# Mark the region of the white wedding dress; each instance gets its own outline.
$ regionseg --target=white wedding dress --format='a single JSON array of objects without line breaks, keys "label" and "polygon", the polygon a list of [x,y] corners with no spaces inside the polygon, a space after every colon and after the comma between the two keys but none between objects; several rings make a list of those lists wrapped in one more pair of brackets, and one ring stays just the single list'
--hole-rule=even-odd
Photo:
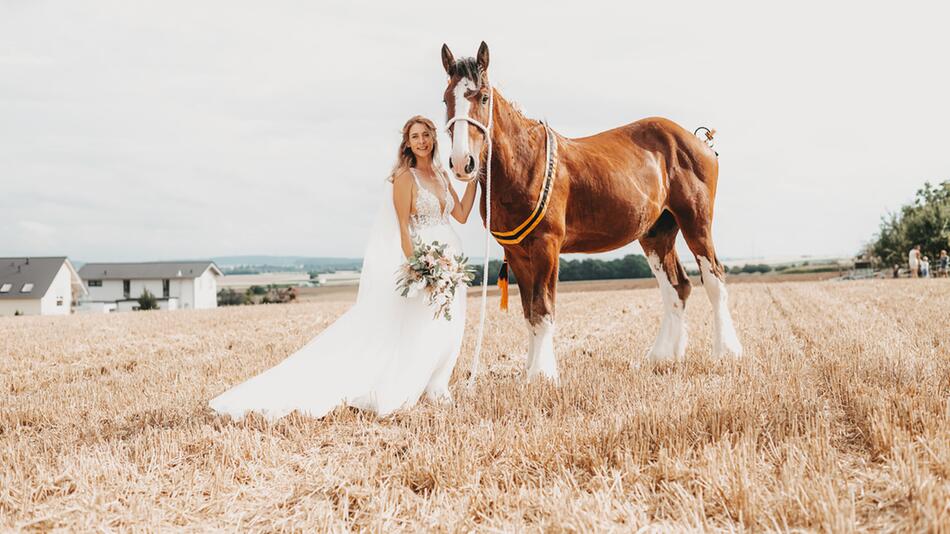
[{"label": "white wedding dress", "polygon": [[[208,403],[216,412],[240,419],[249,412],[258,412],[273,421],[295,410],[313,417],[322,417],[342,403],[383,415],[416,403],[423,393],[436,400],[451,400],[448,384],[458,356],[464,331],[466,300],[466,287],[458,287],[451,309],[451,320],[433,318],[434,309],[425,303],[423,293],[410,298],[400,296],[396,289],[397,270],[406,261],[401,249],[398,225],[393,205],[392,184],[386,181],[379,210],[365,254],[356,304],[335,322],[279,364],[221,394]],[[410,231],[414,239],[448,244],[446,253],[462,254],[459,237],[449,223],[448,215],[455,205],[445,177],[441,177],[442,190],[437,194],[424,187],[411,168],[416,184],[415,211],[410,220]]]}]

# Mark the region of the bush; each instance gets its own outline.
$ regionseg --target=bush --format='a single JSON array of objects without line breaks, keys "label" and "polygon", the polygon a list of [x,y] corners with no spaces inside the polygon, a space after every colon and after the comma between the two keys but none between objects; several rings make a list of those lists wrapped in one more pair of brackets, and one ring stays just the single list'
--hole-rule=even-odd
[{"label": "bush", "polygon": [[265,295],[269,290],[265,287],[256,285],[252,285],[248,290],[249,293],[255,295]]},{"label": "bush", "polygon": [[773,271],[772,267],[766,264],[746,264],[741,267],[735,265],[726,269],[728,274],[743,274],[741,273],[749,274],[760,273],[764,274]]},{"label": "bush", "polygon": [[244,293],[238,292],[231,288],[219,290],[217,296],[218,306],[229,306],[250,304],[251,300],[248,294]]},{"label": "bush", "polygon": [[760,273],[764,274],[773,270],[769,265],[765,264],[747,264],[742,267],[741,272],[748,273]]},{"label": "bush", "polygon": [[144,289],[140,297],[137,299],[139,304],[138,309],[141,311],[159,309],[158,303],[156,298],[148,289]]},{"label": "bush", "polygon": [[[489,263],[489,267],[488,271],[489,275],[488,280],[488,285],[497,285],[497,281],[500,268],[502,264],[502,260],[491,260]],[[475,276],[471,284],[473,286],[478,286],[482,284],[482,278],[484,267],[484,261],[477,263],[470,263],[470,266],[474,268],[475,272]],[[515,285],[517,282],[509,264],[509,269],[508,273],[510,285]]]}]

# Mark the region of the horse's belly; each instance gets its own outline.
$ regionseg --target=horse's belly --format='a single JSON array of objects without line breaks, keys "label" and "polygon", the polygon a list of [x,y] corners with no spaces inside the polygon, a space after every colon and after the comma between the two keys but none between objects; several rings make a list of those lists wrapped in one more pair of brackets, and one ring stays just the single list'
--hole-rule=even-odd
[{"label": "horse's belly", "polygon": [[628,233],[621,234],[617,233],[611,234],[605,234],[589,232],[582,232],[575,235],[568,234],[561,248],[561,252],[568,253],[593,253],[606,252],[618,249],[638,239],[639,235]]},{"label": "horse's belly", "polygon": [[573,253],[594,253],[615,250],[641,238],[649,229],[660,215],[662,209],[657,206],[647,205],[624,205],[620,206],[611,206],[605,209],[585,211],[587,216],[567,217],[565,237],[562,246],[562,252]]}]

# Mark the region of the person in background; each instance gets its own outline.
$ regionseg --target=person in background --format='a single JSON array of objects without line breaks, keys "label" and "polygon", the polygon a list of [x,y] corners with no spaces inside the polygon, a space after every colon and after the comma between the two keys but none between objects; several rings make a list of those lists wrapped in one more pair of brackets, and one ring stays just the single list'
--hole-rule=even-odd
[{"label": "person in background", "polygon": [[899,265],[895,264],[894,263],[892,270],[892,277],[896,279],[897,278],[899,278],[900,274],[900,270]]},{"label": "person in background", "polygon": [[908,255],[908,261],[911,278],[916,278],[919,276],[920,260],[920,245],[916,245],[915,247],[911,249]]},{"label": "person in background", "polygon": [[950,277],[950,257],[946,250],[941,250],[940,255],[938,262],[938,267],[937,276],[941,278],[946,278]]},{"label": "person in background", "polygon": [[930,275],[929,262],[929,258],[924,255],[920,263],[920,276],[923,278],[928,278]]}]

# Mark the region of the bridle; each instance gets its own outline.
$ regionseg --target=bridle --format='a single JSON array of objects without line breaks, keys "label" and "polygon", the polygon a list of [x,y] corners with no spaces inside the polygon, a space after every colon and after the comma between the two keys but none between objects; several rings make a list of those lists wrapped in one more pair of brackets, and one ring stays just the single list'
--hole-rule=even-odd
[{"label": "bridle", "polygon": [[487,125],[469,116],[457,115],[445,123],[447,132],[451,132],[451,128],[456,122],[464,121],[479,128],[484,134],[487,145],[487,154],[485,172],[486,217],[485,222],[486,232],[481,305],[480,320],[473,361],[468,383],[468,388],[474,386],[478,369],[484,331],[487,305],[487,286],[490,254],[491,224],[491,175],[492,145],[491,130],[493,122],[494,101],[493,103],[494,89],[488,84],[489,97],[488,108],[489,115]]},{"label": "bridle", "polygon": [[[536,207],[524,222],[511,231],[491,231],[491,168],[493,144],[491,136],[494,106],[493,101],[494,92],[489,84],[489,116],[487,125],[469,116],[456,116],[447,121],[446,128],[449,133],[455,123],[462,121],[477,127],[484,133],[487,145],[485,194],[486,198],[486,215],[485,219],[486,235],[482,288],[481,316],[468,386],[473,387],[478,370],[483,338],[487,304],[487,285],[490,256],[490,241],[492,236],[500,245],[518,245],[542,220],[546,212],[553,187],[553,181],[557,173],[557,154],[558,148],[557,137],[546,122],[542,122],[546,136],[544,175],[541,190]],[[505,277],[505,283],[502,289],[502,309],[507,309],[507,261],[505,261],[499,276],[499,286],[503,286],[501,278]]]},{"label": "bridle", "polygon": [[490,147],[490,133],[493,122],[493,90],[489,84],[489,117],[487,126],[476,119],[468,116],[461,116],[457,115],[448,121],[447,122],[445,127],[447,132],[450,132],[453,125],[459,121],[465,121],[479,128],[485,134]]}]

